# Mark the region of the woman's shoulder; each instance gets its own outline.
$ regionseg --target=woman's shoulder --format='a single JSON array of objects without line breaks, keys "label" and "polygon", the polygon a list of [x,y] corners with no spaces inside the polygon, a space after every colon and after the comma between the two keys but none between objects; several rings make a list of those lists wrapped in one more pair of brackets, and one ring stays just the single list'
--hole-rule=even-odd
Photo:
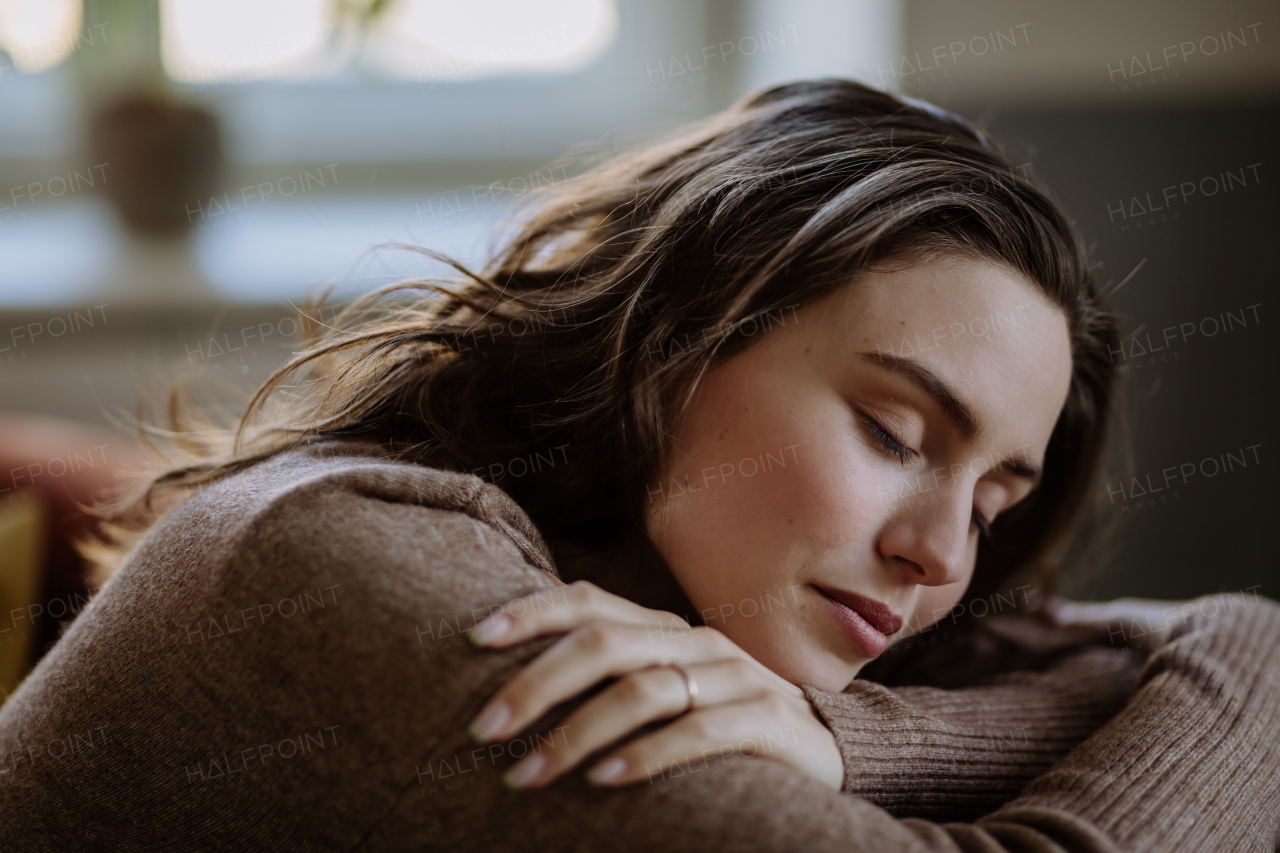
[{"label": "woman's shoulder", "polygon": [[[52,761],[31,761],[0,780],[0,810],[32,815],[31,834],[40,826],[67,826],[66,839],[88,825],[140,847],[153,844],[162,830],[199,847],[199,826],[228,826],[250,846],[357,847],[435,753],[467,739],[462,727],[511,660],[473,648],[462,634],[491,608],[532,592],[555,589],[554,571],[536,529],[506,494],[472,476],[393,461],[365,448],[328,445],[282,454],[204,489],[171,511],[142,541],[0,711],[0,761],[21,753],[29,743],[56,743],[73,732],[97,731],[99,748]],[[132,805],[103,830],[99,804],[125,789]],[[125,816],[140,809],[154,816],[152,826],[133,826]],[[262,820],[262,802],[278,803],[278,818]]]},{"label": "woman's shoulder", "polygon": [[[472,475],[395,460],[374,444],[330,441],[289,450],[201,489],[172,510],[144,537],[63,638],[94,636],[94,642],[205,651],[248,644],[306,658],[324,634],[348,636],[342,653],[350,660],[378,658],[388,639],[415,653],[441,637],[460,643],[464,632],[493,606],[559,584],[554,563],[538,529],[514,501],[500,489]],[[245,656],[241,663],[265,659],[259,652]]]},{"label": "woman's shoulder", "polygon": [[313,623],[286,632],[294,640],[322,630],[322,623],[345,631],[378,624],[395,637],[438,637],[445,622],[457,637],[493,605],[557,584],[555,567],[539,531],[517,504],[501,490],[473,475],[397,461],[372,444],[327,442],[282,453],[204,488],[168,513],[143,539],[81,617],[111,626],[114,637],[136,631],[154,641],[202,645],[276,634],[288,623]]},{"label": "woman's shoulder", "polygon": [[555,573],[549,550],[531,519],[505,492],[474,475],[397,460],[376,444],[351,441],[324,441],[286,451],[199,490],[167,515],[150,534],[153,539],[177,537],[198,541],[202,550],[230,551],[245,547],[290,547],[314,543],[317,534],[329,541],[351,535],[363,537],[372,528],[395,536],[383,544],[390,546],[403,539],[433,539],[432,558],[447,558],[452,549],[469,547],[479,535],[492,546],[509,550],[512,545],[525,563],[542,570]]}]

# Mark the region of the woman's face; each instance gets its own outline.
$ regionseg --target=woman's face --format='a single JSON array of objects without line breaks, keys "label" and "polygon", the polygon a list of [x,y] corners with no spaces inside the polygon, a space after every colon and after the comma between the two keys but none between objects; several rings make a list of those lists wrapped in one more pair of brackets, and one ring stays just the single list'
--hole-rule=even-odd
[{"label": "woman's face", "polygon": [[646,530],[702,619],[790,682],[839,692],[887,645],[938,622],[960,601],[973,572],[981,525],[1022,500],[1034,487],[1052,429],[1066,398],[1072,369],[1067,321],[1034,284],[1010,268],[984,261],[951,257],[929,262],[881,269],[803,308],[780,312],[756,344],[707,373],[677,429],[673,450],[646,500]]}]

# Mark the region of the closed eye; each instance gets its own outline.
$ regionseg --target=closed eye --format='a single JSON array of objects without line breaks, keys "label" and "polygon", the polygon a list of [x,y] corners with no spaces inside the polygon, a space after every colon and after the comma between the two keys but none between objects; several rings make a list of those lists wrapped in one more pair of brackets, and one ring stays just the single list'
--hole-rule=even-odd
[{"label": "closed eye", "polygon": [[894,456],[905,466],[906,461],[915,456],[916,452],[899,441],[880,424],[875,420],[864,413],[860,413],[867,427],[877,441],[886,451]]},{"label": "closed eye", "polygon": [[[884,450],[895,457],[905,466],[906,462],[916,455],[916,451],[908,447],[897,439],[877,421],[868,415],[860,412],[860,416],[871,433]],[[972,522],[981,537],[989,541],[993,538],[991,525],[974,506],[971,516]]]}]

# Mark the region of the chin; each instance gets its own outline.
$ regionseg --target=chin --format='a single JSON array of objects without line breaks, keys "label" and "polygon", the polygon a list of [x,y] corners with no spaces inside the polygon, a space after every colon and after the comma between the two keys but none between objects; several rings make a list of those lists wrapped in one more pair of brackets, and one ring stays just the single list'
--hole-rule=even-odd
[{"label": "chin", "polygon": [[825,692],[836,693],[842,692],[854,679],[858,673],[869,661],[864,660],[853,663],[815,645],[799,656],[793,653],[777,659],[756,658],[779,676],[796,686],[809,686]]},{"label": "chin", "polygon": [[828,693],[842,693],[856,677],[858,672],[864,664],[851,668],[847,666],[812,668],[798,678],[786,678],[798,686],[809,686]]},{"label": "chin", "polygon": [[851,675],[847,671],[838,674],[834,673],[827,678],[820,678],[813,681],[800,682],[803,685],[807,685],[827,693],[842,693],[857,676],[856,669]]}]

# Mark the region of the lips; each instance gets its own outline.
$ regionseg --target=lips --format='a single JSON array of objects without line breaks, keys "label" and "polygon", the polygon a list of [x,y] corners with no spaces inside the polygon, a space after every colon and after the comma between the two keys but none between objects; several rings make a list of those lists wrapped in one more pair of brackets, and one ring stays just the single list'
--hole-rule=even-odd
[{"label": "lips", "polygon": [[891,635],[901,630],[903,623],[902,618],[894,614],[886,604],[852,592],[816,587],[821,593],[851,609],[882,634]]}]

